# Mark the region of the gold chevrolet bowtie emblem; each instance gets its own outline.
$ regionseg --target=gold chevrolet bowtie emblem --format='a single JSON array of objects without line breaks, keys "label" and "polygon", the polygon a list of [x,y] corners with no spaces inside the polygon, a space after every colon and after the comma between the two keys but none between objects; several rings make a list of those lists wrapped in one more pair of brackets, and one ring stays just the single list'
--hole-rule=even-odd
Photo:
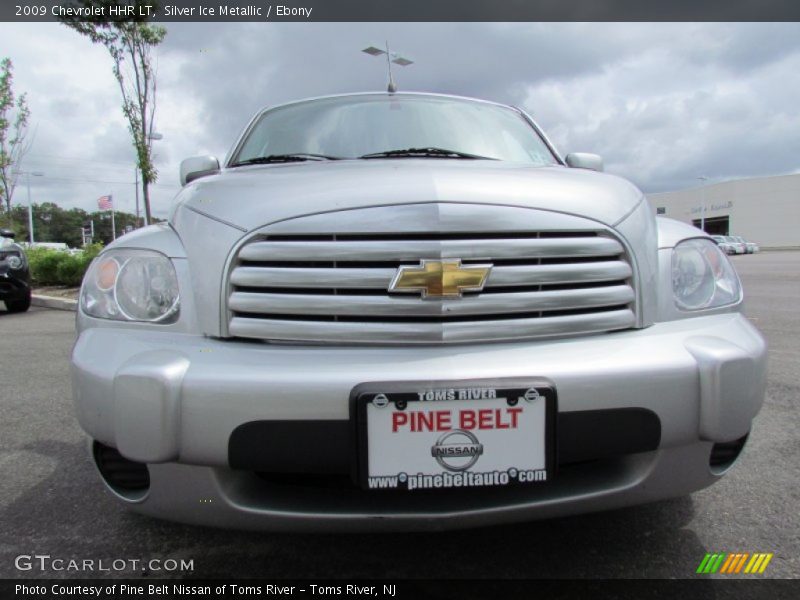
[{"label": "gold chevrolet bowtie emblem", "polygon": [[412,266],[408,265],[400,266],[389,287],[389,292],[421,292],[423,298],[460,297],[465,292],[482,290],[492,267],[491,264],[462,265],[460,259],[450,260],[422,260],[420,266]]}]

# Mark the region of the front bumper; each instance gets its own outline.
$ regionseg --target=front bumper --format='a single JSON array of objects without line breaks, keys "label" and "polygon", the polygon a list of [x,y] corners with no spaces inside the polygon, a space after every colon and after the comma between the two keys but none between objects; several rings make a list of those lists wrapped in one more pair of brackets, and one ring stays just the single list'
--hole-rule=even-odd
[{"label": "front bumper", "polygon": [[[646,329],[563,340],[475,346],[385,348],[273,345],[126,328],[87,328],[79,337],[73,351],[73,386],[79,422],[93,439],[118,449],[126,458],[149,464],[151,482],[147,494],[121,498],[141,512],[182,521],[251,528],[376,528],[473,525],[611,508],[688,493],[714,483],[720,472],[708,467],[712,444],[745,437],[763,401],[766,375],[766,344],[742,314],[726,314],[658,324]],[[346,487],[329,489],[324,493],[303,483],[270,480],[255,475],[252,469],[231,469],[232,434],[242,425],[255,422],[275,422],[341,425],[340,431],[348,431],[351,390],[364,382],[519,378],[547,377],[557,388],[559,417],[609,409],[642,409],[657,416],[661,430],[654,447],[634,453],[602,456],[592,462],[573,461],[546,485],[409,494],[372,493]],[[355,445],[338,445],[338,452],[355,452]],[[337,471],[335,458],[322,470]]]},{"label": "front bumper", "polygon": [[23,300],[29,296],[31,292],[30,284],[28,280],[27,270],[20,275],[18,275],[5,267],[0,270],[0,301],[19,301]]}]

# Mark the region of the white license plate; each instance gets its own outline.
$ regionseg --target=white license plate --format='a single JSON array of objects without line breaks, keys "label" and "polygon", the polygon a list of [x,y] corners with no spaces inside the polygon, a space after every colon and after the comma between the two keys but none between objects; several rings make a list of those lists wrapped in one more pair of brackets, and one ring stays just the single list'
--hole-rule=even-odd
[{"label": "white license plate", "polygon": [[361,420],[361,485],[368,489],[395,489],[410,490],[464,488],[546,482],[552,475],[555,409],[555,391],[551,384],[538,381],[523,385],[515,383],[483,384],[468,382],[414,388],[412,384],[385,384],[385,390],[378,384],[370,385],[370,392],[361,391],[357,397]]}]

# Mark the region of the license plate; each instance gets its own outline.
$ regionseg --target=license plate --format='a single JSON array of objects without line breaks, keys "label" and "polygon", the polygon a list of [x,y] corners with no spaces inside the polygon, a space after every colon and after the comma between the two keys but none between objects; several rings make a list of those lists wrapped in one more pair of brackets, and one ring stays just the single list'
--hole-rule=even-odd
[{"label": "license plate", "polygon": [[355,389],[359,445],[359,479],[363,488],[375,490],[410,490],[468,488],[546,482],[553,476],[556,405],[555,387],[548,380],[527,380],[388,383],[364,384]]}]

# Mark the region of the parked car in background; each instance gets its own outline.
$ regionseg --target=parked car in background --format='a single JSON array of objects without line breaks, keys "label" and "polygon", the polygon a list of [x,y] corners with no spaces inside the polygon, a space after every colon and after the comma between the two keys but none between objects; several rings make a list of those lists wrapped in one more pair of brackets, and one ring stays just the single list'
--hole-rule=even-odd
[{"label": "parked car in background", "polygon": [[4,302],[7,310],[11,312],[23,312],[29,309],[31,301],[31,294],[30,275],[28,263],[24,250],[20,245],[14,242],[15,235],[13,231],[2,229],[0,233],[0,301]]},{"label": "parked car in background", "polygon": [[747,241],[741,236],[730,236],[740,243],[745,244],[747,254],[752,254],[759,251],[759,247],[756,243]]},{"label": "parked car in background", "polygon": [[733,255],[737,254],[737,247],[732,243],[726,240],[726,236],[718,235],[712,235],[711,237],[717,244],[723,252],[728,255]]},{"label": "parked car in background", "polygon": [[82,282],[71,370],[78,420],[93,442],[93,459],[109,492],[136,512],[188,522],[255,529],[433,529],[485,525],[622,507],[690,493],[719,481],[739,456],[763,400],[766,377],[766,342],[742,312],[743,291],[735,270],[715,242],[694,226],[655,216],[642,192],[623,178],[603,173],[601,157],[579,152],[562,157],[528,115],[516,108],[479,100],[431,94],[367,93],[296,101],[258,113],[222,167],[214,157],[189,158],[181,164],[181,185],[168,223],[145,227],[115,240],[96,258]]},{"label": "parked car in background", "polygon": [[61,242],[36,242],[27,245],[31,248],[45,248],[53,250],[64,251],[70,251],[68,244]]},{"label": "parked car in background", "polygon": [[732,236],[728,235],[724,236],[725,240],[735,248],[735,254],[745,254],[747,249],[746,244],[743,242],[738,241]]}]

